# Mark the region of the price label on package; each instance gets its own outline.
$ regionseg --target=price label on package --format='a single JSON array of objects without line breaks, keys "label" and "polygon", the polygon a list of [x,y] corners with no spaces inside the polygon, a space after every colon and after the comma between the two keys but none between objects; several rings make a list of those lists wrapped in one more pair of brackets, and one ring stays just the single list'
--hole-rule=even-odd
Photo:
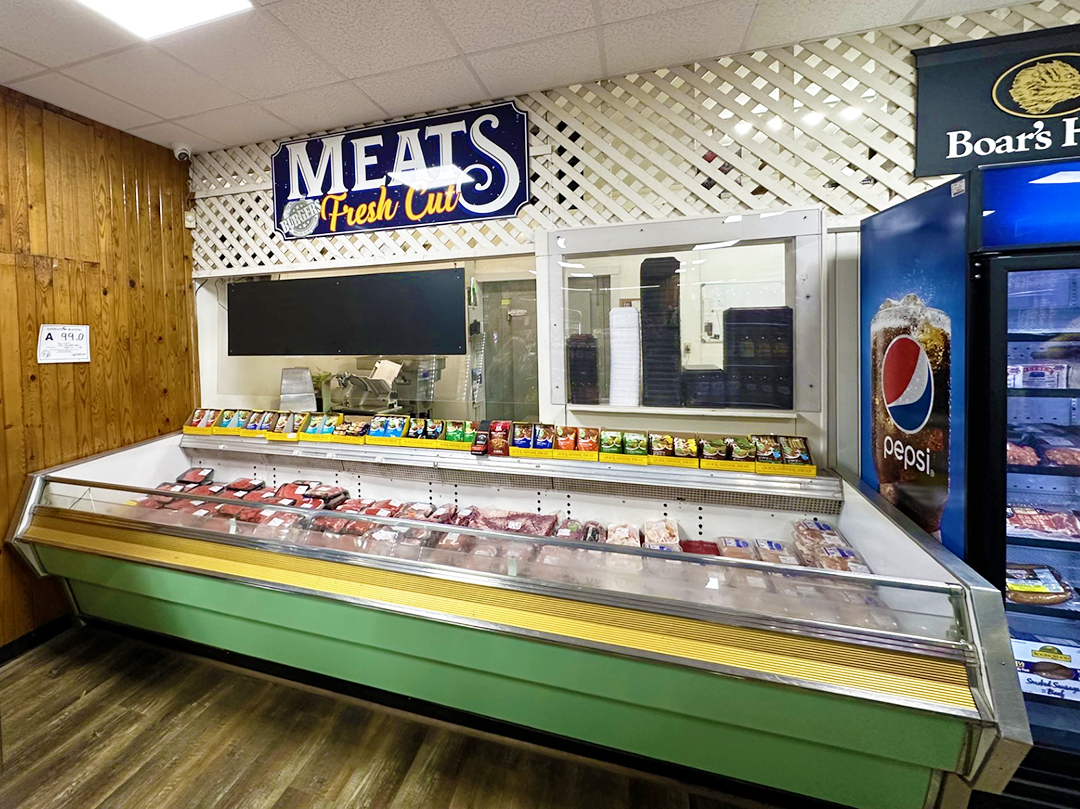
[{"label": "price label on package", "polygon": [[81,363],[90,361],[90,338],[88,325],[71,325],[44,324],[40,325],[37,349],[38,362],[42,364],[69,363]]}]

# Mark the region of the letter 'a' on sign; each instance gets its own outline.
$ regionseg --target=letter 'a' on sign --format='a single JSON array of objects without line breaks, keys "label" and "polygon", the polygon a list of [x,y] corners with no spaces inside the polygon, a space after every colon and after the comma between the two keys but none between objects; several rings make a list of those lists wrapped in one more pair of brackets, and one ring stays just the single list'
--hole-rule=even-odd
[{"label": "letter 'a' on sign", "polygon": [[1076,137],[1080,110],[1080,26],[1069,26],[914,51],[917,73],[916,160],[915,177],[962,173],[986,165],[1080,156],[1080,138]]},{"label": "letter 'a' on sign", "polygon": [[468,110],[282,143],[272,158],[275,231],[285,239],[311,238],[367,231],[423,227],[516,216],[530,200],[527,115],[510,101]]}]

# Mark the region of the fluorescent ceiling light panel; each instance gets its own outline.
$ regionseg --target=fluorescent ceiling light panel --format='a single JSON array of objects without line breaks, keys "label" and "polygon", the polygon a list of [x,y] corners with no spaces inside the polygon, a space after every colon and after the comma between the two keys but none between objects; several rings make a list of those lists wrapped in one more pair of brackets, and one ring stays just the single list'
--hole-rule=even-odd
[{"label": "fluorescent ceiling light panel", "polygon": [[180,0],[176,2],[164,2],[160,0],[77,0],[82,4],[143,39],[150,39],[252,9],[252,3],[248,0]]},{"label": "fluorescent ceiling light panel", "polygon": [[571,269],[585,269],[585,265],[578,263],[574,263],[559,261],[558,263],[560,267]]},{"label": "fluorescent ceiling light panel", "polygon": [[1080,171],[1060,171],[1053,174],[1030,181],[1030,184],[1057,184],[1080,183]]},{"label": "fluorescent ceiling light panel", "polygon": [[711,243],[700,244],[696,245],[692,248],[694,251],[724,248],[737,244],[740,240],[736,239],[733,240]]},{"label": "fluorescent ceiling light panel", "polygon": [[569,274],[571,278],[592,278],[595,276],[591,273],[587,273],[573,272]]}]

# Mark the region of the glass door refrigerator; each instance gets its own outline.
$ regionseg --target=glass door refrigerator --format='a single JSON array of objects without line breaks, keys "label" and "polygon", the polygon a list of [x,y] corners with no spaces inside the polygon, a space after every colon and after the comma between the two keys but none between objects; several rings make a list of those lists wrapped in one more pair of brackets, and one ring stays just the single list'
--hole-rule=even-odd
[{"label": "glass door refrigerator", "polygon": [[[984,167],[863,221],[860,278],[863,382],[862,477],[1003,591],[1016,665],[1036,746],[1072,754],[1080,753],[1080,167],[1080,160]],[[928,323],[946,326],[936,344],[924,336]],[[925,307],[920,316],[910,316],[911,305]]]}]

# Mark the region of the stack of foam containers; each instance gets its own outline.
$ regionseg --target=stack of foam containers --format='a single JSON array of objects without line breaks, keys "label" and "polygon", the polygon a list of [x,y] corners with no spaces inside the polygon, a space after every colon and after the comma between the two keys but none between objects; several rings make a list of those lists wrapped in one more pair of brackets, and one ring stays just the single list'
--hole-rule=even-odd
[{"label": "stack of foam containers", "polygon": [[618,307],[611,310],[609,321],[610,362],[609,401],[611,406],[639,406],[641,402],[640,384],[641,364],[641,336],[640,317],[636,307]]}]

